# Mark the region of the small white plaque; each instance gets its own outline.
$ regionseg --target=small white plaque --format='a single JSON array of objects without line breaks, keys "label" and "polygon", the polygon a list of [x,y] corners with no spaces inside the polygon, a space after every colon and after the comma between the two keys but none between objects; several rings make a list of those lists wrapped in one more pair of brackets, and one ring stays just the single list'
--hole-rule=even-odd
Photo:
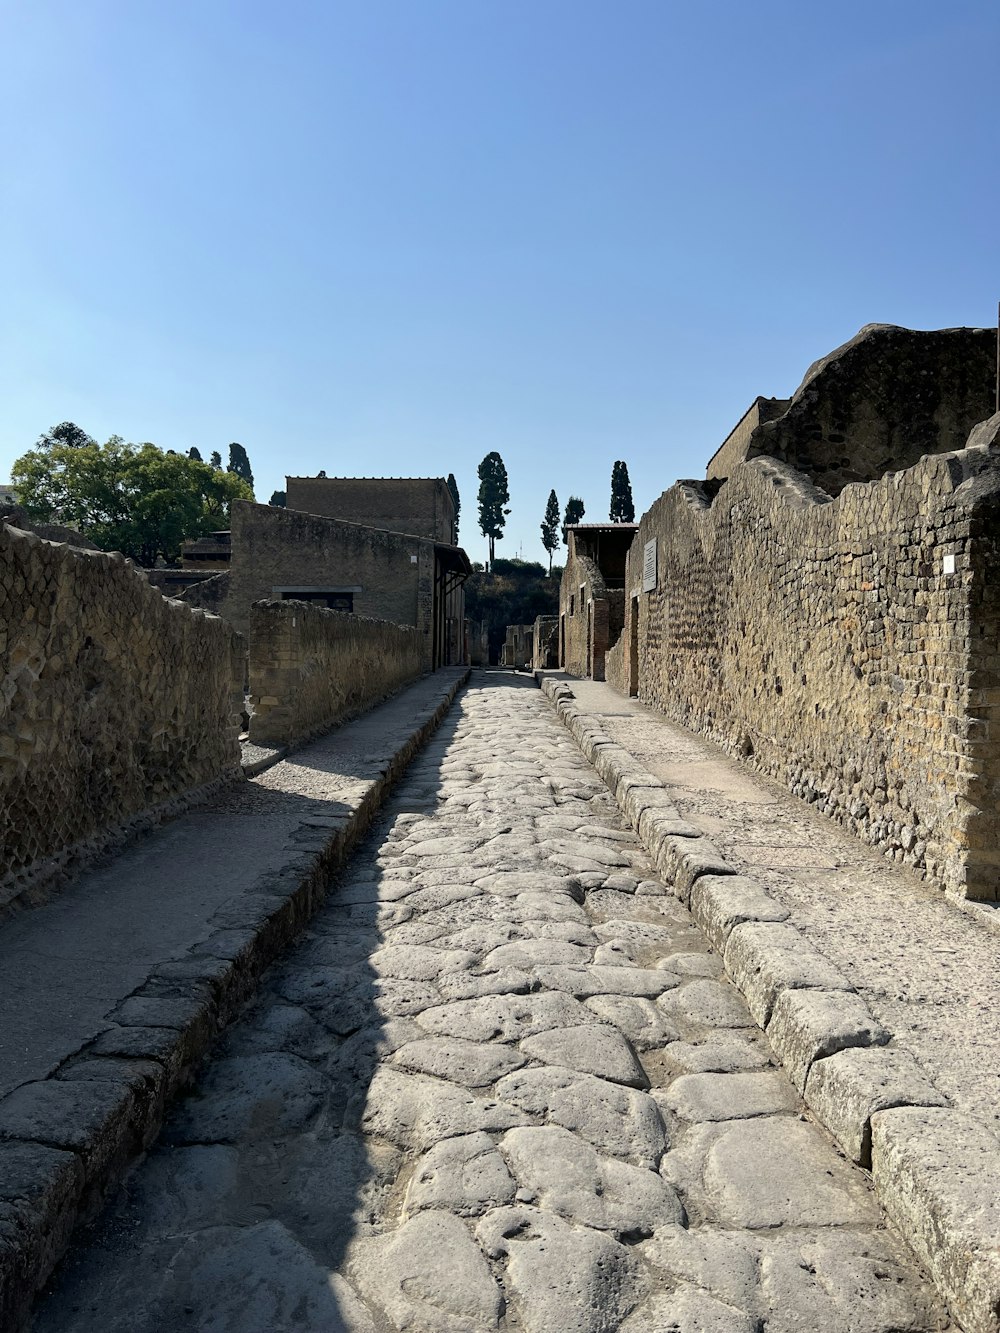
[{"label": "small white plaque", "polygon": [[943,558],[942,571],[944,575],[955,574],[955,554],[944,554]]},{"label": "small white plaque", "polygon": [[653,539],[645,544],[644,549],[643,574],[642,585],[643,591],[651,591],[657,588],[657,541]]}]

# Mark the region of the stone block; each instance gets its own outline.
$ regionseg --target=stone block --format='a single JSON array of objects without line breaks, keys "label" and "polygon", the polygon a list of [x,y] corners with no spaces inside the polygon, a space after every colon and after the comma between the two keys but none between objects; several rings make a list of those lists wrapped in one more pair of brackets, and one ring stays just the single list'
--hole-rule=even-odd
[{"label": "stone block", "polygon": [[779,997],[766,1030],[769,1041],[799,1092],[804,1093],[809,1072],[813,1062],[850,1047],[884,1046],[890,1039],[890,1034],[873,1016],[859,995],[846,991],[786,990]]},{"label": "stone block", "polygon": [[953,1111],[939,1108],[899,1107],[875,1112],[871,1118],[872,1176],[880,1202],[926,1267],[958,1325],[967,1333],[996,1333],[1000,1303],[1000,1141],[979,1122]]},{"label": "stone block", "polygon": [[789,911],[771,898],[757,880],[741,875],[717,876],[706,875],[696,881],[691,891],[690,910],[720,955],[724,953],[725,945],[733,928],[746,922],[783,922],[789,917]]},{"label": "stone block", "polygon": [[671,835],[663,839],[654,858],[658,869],[672,887],[676,896],[687,905],[695,880],[704,875],[735,875],[736,871],[725,859],[721,853],[709,839],[702,837],[690,838]]},{"label": "stone block", "polygon": [[733,927],[726,944],[724,957],[727,971],[744,996],[755,1020],[761,1027],[767,1027],[780,994],[789,990],[853,990],[850,982],[792,925],[778,921],[750,921]]},{"label": "stone block", "polygon": [[890,1046],[880,1047],[853,1047],[816,1061],[811,1067],[806,1084],[805,1098],[814,1113],[834,1136],[851,1159],[866,1167],[871,1166],[871,1118],[874,1113],[893,1107],[906,1106],[945,1107],[948,1101],[934,1086],[909,1052]]}]

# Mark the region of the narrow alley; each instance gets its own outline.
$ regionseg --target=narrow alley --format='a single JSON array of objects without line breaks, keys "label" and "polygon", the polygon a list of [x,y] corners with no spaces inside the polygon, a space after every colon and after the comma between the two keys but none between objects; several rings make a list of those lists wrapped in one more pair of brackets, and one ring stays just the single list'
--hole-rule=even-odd
[{"label": "narrow alley", "polygon": [[256,999],[215,1049],[193,1089],[172,1108],[159,1140],[90,1229],[80,1234],[35,1310],[34,1333],[340,1333],[487,1333],[927,1333],[949,1326],[939,1299],[879,1210],[866,1173],[848,1162],[811,1118],[692,916],[661,883],[611,795],[531,680],[479,671],[400,782],[295,947],[266,974]]}]

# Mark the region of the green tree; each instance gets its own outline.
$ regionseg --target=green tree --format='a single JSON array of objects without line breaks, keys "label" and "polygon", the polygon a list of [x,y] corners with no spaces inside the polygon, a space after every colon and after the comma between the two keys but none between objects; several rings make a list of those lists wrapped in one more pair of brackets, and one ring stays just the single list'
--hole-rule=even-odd
[{"label": "green tree", "polygon": [[454,541],[458,541],[459,519],[461,505],[459,492],[456,480],[453,473],[449,473],[447,479],[446,484],[453,500],[455,513],[454,528]]},{"label": "green tree", "polygon": [[560,514],[558,499],[553,488],[549,495],[541,527],[541,535],[542,543],[549,556],[549,573],[551,576],[553,553],[557,550],[559,543],[559,534],[558,534]]},{"label": "green tree", "polygon": [[567,502],[563,520],[563,526],[562,535],[564,544],[568,545],[567,527],[578,523],[582,520],[585,510],[584,502],[581,498],[571,496]]},{"label": "green tree", "polygon": [[192,460],[199,462],[203,462],[202,455],[197,447],[191,447],[188,452],[188,457]]},{"label": "green tree", "polygon": [[229,444],[229,459],[227,471],[243,479],[250,488],[252,499],[253,495],[254,479],[246,449],[236,441]]},{"label": "green tree", "polygon": [[221,469],[222,465],[222,457],[220,451],[213,451],[210,456],[210,465],[214,468]]},{"label": "green tree", "polygon": [[30,451],[14,462],[12,473],[21,504],[30,518],[73,526],[104,549],[121,551],[147,568],[159,559],[176,560],[181,542],[226,525],[232,500],[253,498],[244,480],[181,454],[167,452],[150,443],[134,445],[114,436],[103,445],[78,446],[58,444]]},{"label": "green tree", "polygon": [[611,500],[609,516],[612,522],[633,523],[635,516],[635,512],[628,470],[625,462],[620,460],[613,464],[611,483]]},{"label": "green tree", "polygon": [[489,559],[492,566],[496,541],[502,539],[506,518],[511,511],[507,506],[509,500],[508,477],[501,456],[496,451],[488,453],[477,468],[480,484],[478,498],[480,531],[489,540]]},{"label": "green tree", "polygon": [[62,445],[73,448],[82,448],[97,442],[73,422],[63,422],[58,425],[50,428],[49,432],[40,436],[37,443],[36,448],[49,448],[55,445]]},{"label": "green tree", "polygon": [[268,504],[275,507],[286,507],[287,501],[286,491],[273,490]]}]

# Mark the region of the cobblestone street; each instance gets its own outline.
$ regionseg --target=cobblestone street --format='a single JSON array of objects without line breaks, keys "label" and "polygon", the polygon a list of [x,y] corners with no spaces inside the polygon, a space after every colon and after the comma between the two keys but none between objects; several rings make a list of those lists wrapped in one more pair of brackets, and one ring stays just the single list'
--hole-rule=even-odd
[{"label": "cobblestone street", "polygon": [[91,1231],[75,1244],[36,1311],[35,1333],[284,1333],[417,1333],[794,1333],[927,1333],[949,1327],[941,1305],[904,1244],[882,1217],[865,1172],[847,1162],[808,1113],[689,912],[663,887],[607,790],[532,681],[477,672],[428,746],[417,756],[296,947],[266,975],[259,996],[214,1052],[195,1088],[174,1107],[159,1141]]}]

